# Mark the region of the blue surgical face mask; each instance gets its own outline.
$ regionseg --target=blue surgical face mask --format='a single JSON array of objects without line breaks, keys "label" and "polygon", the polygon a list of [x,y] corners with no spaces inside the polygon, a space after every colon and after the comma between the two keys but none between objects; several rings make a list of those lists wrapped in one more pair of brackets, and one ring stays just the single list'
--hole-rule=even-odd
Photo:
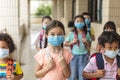
[{"label": "blue surgical face mask", "polygon": [[0,48],[0,58],[2,59],[9,56],[9,49],[4,49]]},{"label": "blue surgical face mask", "polygon": [[43,29],[46,30],[46,26],[48,25],[44,24],[43,25]]},{"label": "blue surgical face mask", "polygon": [[78,22],[80,23],[75,23],[75,27],[78,29],[82,29],[85,25],[84,22]]},{"label": "blue surgical face mask", "polygon": [[110,58],[114,58],[118,55],[119,51],[119,50],[114,51],[108,50],[106,50],[104,54],[105,55]]},{"label": "blue surgical face mask", "polygon": [[85,22],[87,25],[90,24],[90,19],[85,19]]},{"label": "blue surgical face mask", "polygon": [[62,44],[64,41],[64,36],[62,35],[58,35],[60,36],[48,36],[48,43],[49,43],[54,46],[58,46]]}]

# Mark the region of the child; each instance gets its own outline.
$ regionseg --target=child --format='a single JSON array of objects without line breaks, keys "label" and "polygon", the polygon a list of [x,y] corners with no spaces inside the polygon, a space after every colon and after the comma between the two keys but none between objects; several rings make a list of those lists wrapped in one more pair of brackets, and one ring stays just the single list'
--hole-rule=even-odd
[{"label": "child", "polygon": [[12,60],[14,59],[9,58],[9,56],[13,51],[14,53],[15,48],[16,49],[12,39],[11,36],[6,33],[0,33],[0,80],[7,80],[5,79],[10,80],[19,80],[23,77],[23,73],[20,67],[20,64],[18,62],[14,61]]},{"label": "child", "polygon": [[116,32],[116,26],[114,22],[113,21],[109,21],[107,22],[106,22],[104,26],[103,31],[112,31]]},{"label": "child", "polygon": [[[116,32],[116,26],[114,22],[113,21],[109,21],[107,22],[106,22],[104,26],[103,31],[111,31]],[[102,52],[103,50],[102,51],[102,46],[98,44],[97,43],[96,50],[98,52]]]},{"label": "child", "polygon": [[[85,68],[83,72],[83,77],[87,79],[95,78],[99,78],[99,80],[118,80],[115,78],[119,76],[120,78],[120,74],[116,74],[119,73],[120,73],[120,69],[118,69],[117,64],[118,60],[117,62],[118,59],[116,57],[119,52],[120,37],[117,33],[113,32],[110,32],[106,31],[108,32],[103,32],[98,39],[98,43],[103,46],[104,52],[100,55],[102,55],[101,58],[103,58],[103,62],[104,60],[103,64],[102,63],[97,63],[96,59],[97,60],[97,58],[96,58],[97,56],[96,54],[96,57],[92,57],[90,60],[90,61]],[[101,65],[105,65],[104,66],[104,68],[102,69],[98,69],[98,65],[97,67],[98,64]]]},{"label": "child", "polygon": [[87,31],[90,32],[90,35],[93,41],[95,40],[94,30],[91,26],[91,15],[89,13],[86,12],[82,13],[82,14],[85,19],[85,22],[87,27]]},{"label": "child", "polygon": [[42,19],[42,29],[38,35],[38,37],[36,39],[34,44],[36,48],[38,51],[46,46],[44,45],[45,43],[45,32],[47,24],[53,19],[49,16],[44,16]]},{"label": "child", "polygon": [[72,57],[72,54],[67,50],[63,48],[63,44],[65,33],[64,26],[60,21],[54,20],[52,21],[47,25],[46,32],[47,45],[46,48],[45,48],[41,50],[34,56],[37,62],[35,74],[36,77],[41,79],[42,80],[64,80],[70,76],[70,70],[69,63]]},{"label": "child", "polygon": [[74,56],[75,57],[71,60],[70,64],[71,68],[71,75],[69,79],[70,80],[83,80],[82,73],[83,69],[87,63],[88,61],[88,53],[89,49],[90,45],[89,47],[89,42],[93,40],[91,39],[89,33],[87,33],[87,29],[85,25],[84,18],[82,15],[77,15],[79,16],[75,16],[74,21],[75,27],[74,32],[70,32],[70,33],[67,38],[64,44],[66,46],[70,46],[70,48],[72,44],[72,46],[71,51]]}]

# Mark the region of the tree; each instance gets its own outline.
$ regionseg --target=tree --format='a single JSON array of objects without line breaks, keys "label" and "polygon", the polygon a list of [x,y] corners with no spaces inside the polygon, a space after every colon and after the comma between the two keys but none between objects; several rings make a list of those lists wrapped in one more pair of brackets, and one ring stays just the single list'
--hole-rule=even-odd
[{"label": "tree", "polygon": [[49,15],[50,17],[51,13],[51,6],[50,5],[46,6],[43,4],[39,5],[39,6],[36,11],[36,12],[32,14],[35,16],[42,16]]}]

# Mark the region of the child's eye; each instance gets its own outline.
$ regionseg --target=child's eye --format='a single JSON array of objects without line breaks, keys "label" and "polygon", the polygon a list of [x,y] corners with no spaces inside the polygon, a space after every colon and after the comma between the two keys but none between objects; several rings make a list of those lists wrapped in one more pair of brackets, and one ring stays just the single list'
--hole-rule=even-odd
[{"label": "child's eye", "polygon": [[56,34],[49,34],[53,36]]},{"label": "child's eye", "polygon": [[65,35],[63,34],[57,34],[60,35]]},{"label": "child's eye", "polygon": [[107,48],[111,50],[112,48],[113,47],[109,47]]}]

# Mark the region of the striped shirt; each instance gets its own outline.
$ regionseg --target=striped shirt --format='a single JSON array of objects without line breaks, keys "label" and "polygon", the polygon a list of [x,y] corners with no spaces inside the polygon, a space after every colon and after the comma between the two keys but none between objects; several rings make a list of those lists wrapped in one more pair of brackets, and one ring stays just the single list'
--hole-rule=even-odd
[{"label": "striped shirt", "polygon": [[[6,74],[6,69],[7,63],[0,63],[0,80],[4,78],[5,80]],[[15,74],[22,74],[23,73],[18,62],[14,61],[14,70]]]}]

